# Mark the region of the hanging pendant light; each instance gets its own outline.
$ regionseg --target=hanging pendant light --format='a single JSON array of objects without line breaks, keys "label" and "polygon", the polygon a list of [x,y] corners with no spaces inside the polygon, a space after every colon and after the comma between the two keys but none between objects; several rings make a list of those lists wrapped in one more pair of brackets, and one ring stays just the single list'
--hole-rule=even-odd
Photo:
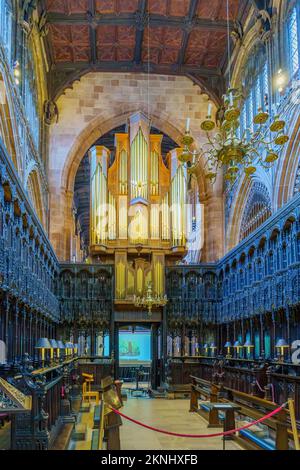
[{"label": "hanging pendant light", "polygon": [[231,62],[229,8],[229,0],[227,0],[227,20],[229,79],[229,84],[227,92],[223,97],[223,105],[224,113],[222,122],[217,125],[212,117],[212,103],[208,102],[208,110],[206,119],[201,124],[201,129],[206,133],[207,141],[199,151],[191,150],[194,140],[188,128],[182,140],[183,149],[180,158],[182,163],[187,164],[187,168],[190,173],[195,171],[200,161],[204,160],[206,168],[206,178],[213,183],[219,170],[223,168],[225,180],[232,184],[237,178],[238,174],[242,169],[247,177],[251,177],[257,170],[258,165],[268,169],[279,159],[279,149],[288,142],[289,138],[284,131],[286,122],[276,115],[273,120],[268,112],[259,107],[253,121],[253,129],[246,128],[240,136],[240,111],[244,97],[240,89],[231,87]]},{"label": "hanging pendant light", "polygon": [[165,296],[161,296],[157,294],[155,296],[153,293],[152,284],[153,283],[149,282],[144,296],[142,297],[138,297],[134,296],[134,304],[136,307],[145,308],[148,310],[148,315],[151,316],[153,307],[162,307],[166,305],[168,301],[166,294]]}]

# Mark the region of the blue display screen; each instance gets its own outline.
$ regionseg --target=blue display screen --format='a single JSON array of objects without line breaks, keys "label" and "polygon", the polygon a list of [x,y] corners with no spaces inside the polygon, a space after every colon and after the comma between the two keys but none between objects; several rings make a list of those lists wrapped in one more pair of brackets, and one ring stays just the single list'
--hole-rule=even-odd
[{"label": "blue display screen", "polygon": [[143,361],[147,362],[151,360],[151,353],[150,340],[151,336],[149,331],[132,333],[128,332],[124,332],[120,331],[119,336],[119,356],[120,362],[133,361]]}]

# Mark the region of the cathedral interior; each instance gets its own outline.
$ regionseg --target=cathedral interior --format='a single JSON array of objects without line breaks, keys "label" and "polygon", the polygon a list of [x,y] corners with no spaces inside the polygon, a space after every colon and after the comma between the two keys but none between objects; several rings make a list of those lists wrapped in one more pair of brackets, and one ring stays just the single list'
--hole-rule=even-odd
[{"label": "cathedral interior", "polygon": [[[0,450],[37,451],[207,450],[300,450],[300,0],[0,0]],[[190,434],[207,436],[195,439]]]}]

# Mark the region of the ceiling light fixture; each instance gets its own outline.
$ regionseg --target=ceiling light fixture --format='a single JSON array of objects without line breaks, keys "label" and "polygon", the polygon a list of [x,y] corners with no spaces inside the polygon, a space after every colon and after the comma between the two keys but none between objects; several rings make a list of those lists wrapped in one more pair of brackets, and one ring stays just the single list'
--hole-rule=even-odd
[{"label": "ceiling light fixture", "polygon": [[[229,1],[227,0],[228,60],[229,66],[229,88],[223,98],[223,106],[224,112],[222,121],[217,125],[212,117],[212,104],[209,100],[206,119],[201,124],[201,129],[206,133],[207,141],[200,150],[191,150],[194,140],[190,133],[190,122],[188,118],[185,135],[182,140],[183,149],[179,158],[183,164],[187,165],[189,172],[194,172],[202,158],[207,169],[206,177],[213,183],[216,179],[219,170],[223,168],[225,179],[233,184],[242,168],[248,178],[257,171],[257,167],[261,166],[268,169],[279,159],[279,149],[287,143],[290,137],[284,133],[285,123],[278,115],[273,120],[268,111],[260,107],[253,119],[253,125],[249,128],[241,130],[240,119],[243,95],[239,89],[231,87],[231,81],[230,66],[231,62],[230,43],[229,8]],[[284,74],[279,70],[278,79],[283,88]]]}]

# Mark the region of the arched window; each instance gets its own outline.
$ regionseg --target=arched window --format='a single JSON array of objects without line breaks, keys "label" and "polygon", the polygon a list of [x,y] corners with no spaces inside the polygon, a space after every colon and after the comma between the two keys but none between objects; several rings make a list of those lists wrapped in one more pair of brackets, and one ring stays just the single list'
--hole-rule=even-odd
[{"label": "arched window", "polygon": [[29,125],[31,129],[31,135],[38,150],[39,144],[40,124],[38,111],[38,107],[36,93],[37,87],[36,83],[35,72],[33,62],[29,48],[28,46],[25,56],[26,56],[25,84],[24,96],[26,115]]},{"label": "arched window", "polygon": [[30,173],[30,174],[28,178],[27,185],[27,192],[30,198],[37,215],[39,219],[42,224],[44,223],[43,202],[42,202],[40,186],[38,174],[37,174],[36,170],[35,170]]},{"label": "arched window", "polygon": [[190,264],[195,264],[199,262],[201,257],[201,251],[203,244],[203,239],[202,226],[203,222],[202,217],[202,207],[199,198],[199,191],[197,178],[193,175],[191,175],[188,184],[188,212],[187,217],[188,221],[187,225],[188,229],[187,233],[188,245],[188,253],[185,259],[186,262]]},{"label": "arched window", "polygon": [[270,197],[268,191],[266,187],[260,183],[256,182],[253,185],[250,191],[246,206],[244,212],[241,225],[240,238],[240,242],[247,237],[259,227],[263,223],[270,217],[272,213],[271,208],[271,202]]},{"label": "arched window", "polygon": [[288,19],[287,28],[288,26],[288,41],[289,61],[290,73],[292,78],[296,75],[299,70],[300,58],[300,50],[299,46],[300,42],[300,30],[299,26],[300,22],[300,6],[298,1],[292,10]]},{"label": "arched window", "polygon": [[252,132],[254,128],[253,119],[260,108],[266,111],[268,107],[269,87],[270,78],[265,47],[261,45],[259,45],[254,48],[245,65],[243,68],[243,85],[244,103],[241,110],[240,129],[239,131],[241,136],[249,128]]},{"label": "arched window", "polygon": [[12,29],[13,21],[12,0],[0,0],[0,42],[3,46],[6,52],[9,62],[11,61],[12,41]]}]

